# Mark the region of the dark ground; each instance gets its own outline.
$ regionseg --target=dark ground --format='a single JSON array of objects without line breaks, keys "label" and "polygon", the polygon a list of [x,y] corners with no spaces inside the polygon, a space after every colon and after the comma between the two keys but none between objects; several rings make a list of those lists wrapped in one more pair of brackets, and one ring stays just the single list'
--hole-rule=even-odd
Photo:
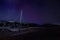
[{"label": "dark ground", "polygon": [[60,30],[55,30],[51,29],[49,30],[45,29],[47,30],[41,30],[33,32],[28,33],[21,35],[14,36],[12,37],[8,37],[0,38],[2,40],[60,40]]},{"label": "dark ground", "polygon": [[[30,26],[29,27],[31,27],[31,26],[35,28],[35,26],[37,27],[42,27],[42,28],[39,28],[38,29],[36,28],[36,29],[30,29],[30,31],[28,33],[23,33],[23,34],[21,34],[19,33],[19,35],[16,35],[16,36],[3,36],[1,37],[1,35],[0,35],[0,40],[60,40],[60,25],[53,25],[53,24],[44,24],[44,25],[37,25],[37,26],[35,24],[33,25],[33,24],[31,25],[29,24]],[[8,32],[8,31],[5,31],[5,32]],[[32,30],[32,33],[31,30]],[[35,30],[33,31],[33,30]],[[24,26],[25,26],[25,25]],[[35,25],[35,26],[34,25]],[[1,33],[1,32],[0,33]]]}]

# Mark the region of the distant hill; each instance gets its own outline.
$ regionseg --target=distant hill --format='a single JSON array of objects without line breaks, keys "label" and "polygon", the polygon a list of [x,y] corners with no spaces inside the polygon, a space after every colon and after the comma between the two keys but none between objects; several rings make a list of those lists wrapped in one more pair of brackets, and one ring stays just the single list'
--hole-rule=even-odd
[{"label": "distant hill", "polygon": [[4,20],[0,21],[0,27],[6,26],[4,27],[9,26],[16,26],[16,27],[20,26],[31,27],[60,27],[60,25],[49,23],[43,24],[41,25],[33,23],[21,23],[13,21],[2,21]]},{"label": "distant hill", "polygon": [[43,27],[60,27],[60,25],[48,23],[41,25]]}]

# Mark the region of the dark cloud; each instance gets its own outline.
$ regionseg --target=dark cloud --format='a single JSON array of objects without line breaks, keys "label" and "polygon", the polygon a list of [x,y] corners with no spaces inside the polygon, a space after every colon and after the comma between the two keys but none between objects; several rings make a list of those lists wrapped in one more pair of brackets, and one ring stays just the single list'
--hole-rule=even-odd
[{"label": "dark cloud", "polygon": [[41,7],[42,5],[42,8],[44,4],[44,0],[27,0],[23,1],[27,4],[28,4],[32,6],[40,6]]},{"label": "dark cloud", "polygon": [[4,0],[0,0],[0,5],[4,5],[5,1],[4,3]]}]

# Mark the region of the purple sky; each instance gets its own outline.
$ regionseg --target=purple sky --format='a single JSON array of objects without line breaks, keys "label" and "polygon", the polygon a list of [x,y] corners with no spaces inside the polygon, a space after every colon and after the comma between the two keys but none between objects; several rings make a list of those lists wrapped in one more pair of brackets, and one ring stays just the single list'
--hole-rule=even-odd
[{"label": "purple sky", "polygon": [[54,1],[55,0],[48,0],[50,1],[46,0],[45,1],[43,0],[4,0],[0,1],[0,20],[6,20],[11,21],[9,20],[14,21],[20,21],[20,16],[19,18],[21,10],[19,10],[19,8],[23,9],[23,15],[22,22],[25,22],[23,23],[27,22],[30,23],[28,22],[33,23],[42,24],[48,22],[53,23],[57,23],[58,24],[59,23],[60,25],[60,8],[59,1],[58,0]]}]

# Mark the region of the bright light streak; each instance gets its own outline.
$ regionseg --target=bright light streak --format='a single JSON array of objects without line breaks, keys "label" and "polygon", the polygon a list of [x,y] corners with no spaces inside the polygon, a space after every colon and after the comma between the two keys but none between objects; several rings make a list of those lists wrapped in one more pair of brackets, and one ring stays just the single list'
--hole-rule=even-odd
[{"label": "bright light streak", "polygon": [[22,21],[22,16],[23,12],[22,14],[23,11],[21,9],[20,20],[20,24]]}]

